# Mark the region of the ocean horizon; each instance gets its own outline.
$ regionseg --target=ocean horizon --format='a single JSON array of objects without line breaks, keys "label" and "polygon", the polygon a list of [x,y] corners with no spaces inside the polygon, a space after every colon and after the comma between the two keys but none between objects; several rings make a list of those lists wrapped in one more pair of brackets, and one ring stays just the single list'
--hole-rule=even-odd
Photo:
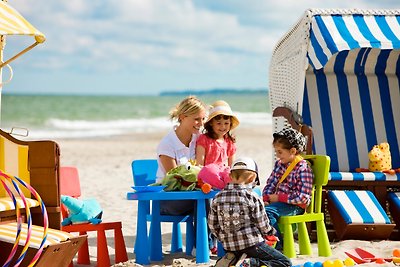
[{"label": "ocean horizon", "polygon": [[[14,127],[28,129],[29,133],[28,139],[67,138],[84,138],[119,135],[132,133],[155,132],[171,128],[173,124],[168,117],[169,110],[183,99],[185,95],[127,96],[59,95],[6,95],[2,95],[1,118],[1,129],[8,132]],[[198,96],[207,104],[211,104],[215,101],[221,99],[227,101],[241,122],[241,127],[255,127],[259,125],[271,125],[270,107],[267,93],[258,93],[244,94],[212,94]]]}]

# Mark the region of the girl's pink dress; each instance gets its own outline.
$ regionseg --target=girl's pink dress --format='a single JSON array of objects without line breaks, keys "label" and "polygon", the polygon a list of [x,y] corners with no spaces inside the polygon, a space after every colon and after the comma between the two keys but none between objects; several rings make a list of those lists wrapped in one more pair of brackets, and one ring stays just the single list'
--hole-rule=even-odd
[{"label": "girl's pink dress", "polygon": [[205,156],[206,154],[204,165],[205,166],[212,163],[215,163],[227,166],[227,161],[229,157],[235,154],[236,150],[236,146],[234,142],[226,137],[224,142],[219,142],[216,140],[211,138],[204,134],[203,134],[198,137],[197,144],[205,148]]},{"label": "girl's pink dress", "polygon": [[203,134],[197,139],[197,145],[205,147],[205,159],[204,166],[198,174],[198,178],[202,180],[203,182],[208,183],[215,188],[223,189],[227,183],[231,181],[229,174],[230,172],[230,166],[227,165],[228,158],[236,153],[236,144],[226,137],[224,142],[220,142],[207,136]]}]

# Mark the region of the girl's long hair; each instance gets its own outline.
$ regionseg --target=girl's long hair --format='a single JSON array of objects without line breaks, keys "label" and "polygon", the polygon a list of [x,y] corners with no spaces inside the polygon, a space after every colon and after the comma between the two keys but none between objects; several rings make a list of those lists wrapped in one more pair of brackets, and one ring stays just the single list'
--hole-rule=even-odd
[{"label": "girl's long hair", "polygon": [[[217,135],[213,130],[211,124],[212,121],[215,120],[219,120],[222,116],[224,117],[228,115],[217,115],[217,116],[213,118],[209,121],[204,124],[204,134],[210,138],[215,139],[217,139],[218,136]],[[227,135],[225,136],[233,142],[236,142],[236,137],[230,132],[232,131],[228,131]],[[230,117],[230,120],[232,126],[232,118],[231,116],[227,116]]]}]

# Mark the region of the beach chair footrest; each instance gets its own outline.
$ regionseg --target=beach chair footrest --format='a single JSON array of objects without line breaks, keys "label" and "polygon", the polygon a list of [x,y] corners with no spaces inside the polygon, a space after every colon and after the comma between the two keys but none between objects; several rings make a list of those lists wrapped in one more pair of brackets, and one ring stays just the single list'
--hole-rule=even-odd
[{"label": "beach chair footrest", "polygon": [[347,239],[378,240],[389,238],[395,226],[390,220],[386,213],[375,197],[372,192],[359,190],[349,190],[345,191],[335,190],[328,192],[328,209],[333,226],[338,240]]}]

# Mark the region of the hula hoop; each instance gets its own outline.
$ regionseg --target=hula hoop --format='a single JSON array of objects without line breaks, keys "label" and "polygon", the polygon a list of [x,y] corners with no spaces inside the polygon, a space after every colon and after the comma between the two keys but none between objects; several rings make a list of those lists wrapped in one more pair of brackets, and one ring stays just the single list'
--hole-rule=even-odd
[{"label": "hula hoop", "polygon": [[[20,205],[16,199],[15,195],[14,194],[7,185],[8,184],[4,181],[5,179],[3,175],[1,181],[9,196],[12,198],[17,215],[17,231],[14,244],[11,250],[10,254],[7,259],[3,266],[6,267],[10,265],[10,263],[14,256],[17,251],[19,242],[21,236],[22,220],[22,216],[20,210]],[[28,245],[29,247],[30,237],[30,233],[29,233],[31,229],[29,226],[28,232],[24,248]],[[30,210],[26,208],[27,206],[23,198],[23,200],[27,214],[28,216],[28,213],[30,217]],[[24,255],[24,249],[21,254],[18,258],[19,261],[22,256],[22,260],[25,254]],[[18,190],[17,189],[17,193],[20,194]],[[13,182],[12,179],[11,182]]]},{"label": "hula hoop", "polygon": [[9,79],[5,81],[0,83],[0,87],[1,87],[6,84],[7,84],[12,80],[13,76],[13,70],[9,64],[4,65],[9,69]]},{"label": "hula hoop", "polygon": [[[31,212],[30,214],[29,204],[28,206],[24,195],[21,191],[17,183],[13,180],[11,180],[12,183],[19,196],[20,196],[22,200],[27,214],[26,214],[28,218],[28,229],[26,241],[21,253],[16,262],[15,267],[18,267],[21,263],[24,258],[29,247],[32,229],[31,224],[32,226]],[[19,220],[21,224],[22,226],[22,216],[20,215],[18,220]]]},{"label": "hula hoop", "polygon": [[22,216],[20,212],[20,209],[19,204],[14,195],[10,190],[5,181],[4,180],[9,177],[5,177],[1,174],[0,178],[3,186],[6,190],[8,194],[12,199],[16,210],[17,218],[17,231],[15,241],[13,245],[12,249],[6,261],[3,265],[3,267],[8,267],[17,250],[20,238],[22,223]]},{"label": "hula hoop", "polygon": [[16,240],[14,243],[13,247],[7,260],[2,267],[8,267],[17,250],[20,238],[22,225],[22,217],[18,201],[16,199],[15,193],[11,191],[4,180],[9,180],[13,185],[18,195],[21,199],[24,204],[26,212],[27,220],[27,227],[28,229],[26,241],[21,253],[17,260],[16,264],[13,266],[17,267],[21,264],[26,254],[29,247],[32,229],[32,221],[30,209],[25,197],[23,193],[19,188],[18,183],[22,185],[29,190],[39,203],[43,217],[43,231],[42,240],[38,250],[27,267],[31,267],[35,265],[43,251],[45,242],[47,238],[48,226],[48,217],[44,202],[43,201],[40,196],[34,188],[30,185],[26,183],[21,179],[15,176],[9,175],[0,170],[0,176],[2,184],[6,190],[8,194],[12,199],[16,210],[17,218],[17,227]]}]

